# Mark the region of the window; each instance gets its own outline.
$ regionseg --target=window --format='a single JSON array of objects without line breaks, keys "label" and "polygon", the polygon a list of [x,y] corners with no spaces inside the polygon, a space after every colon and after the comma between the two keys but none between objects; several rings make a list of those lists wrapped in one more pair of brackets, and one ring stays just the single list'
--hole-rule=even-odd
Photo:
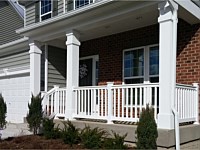
[{"label": "window", "polygon": [[145,47],[132,49],[126,50],[124,52],[124,56],[123,61],[124,65],[123,68],[124,78],[124,82],[127,84],[141,83],[145,82],[145,81],[154,83],[155,82],[159,82],[159,47],[157,46],[147,46]]},{"label": "window", "polygon": [[153,83],[155,82],[159,82],[159,50],[158,46],[153,46],[155,47],[150,47],[149,50],[149,79],[150,77],[149,81]]},{"label": "window", "polygon": [[41,0],[40,7],[41,5],[40,9],[41,7],[40,12],[40,21],[42,21],[52,17],[52,0]]},{"label": "window", "polygon": [[75,0],[75,8],[79,8],[83,6],[87,5],[94,2],[92,1],[94,0]]},{"label": "window", "polygon": [[124,78],[126,83],[139,83],[143,82],[144,70],[144,50],[142,47],[141,49],[137,49],[130,51],[125,51],[124,56]]}]

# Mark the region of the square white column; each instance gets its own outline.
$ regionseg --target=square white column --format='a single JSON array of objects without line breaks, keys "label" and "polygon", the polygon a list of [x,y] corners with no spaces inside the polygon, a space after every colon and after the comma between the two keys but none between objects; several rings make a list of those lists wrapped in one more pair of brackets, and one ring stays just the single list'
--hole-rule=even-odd
[{"label": "square white column", "polygon": [[30,56],[30,92],[35,96],[40,93],[40,87],[41,71],[41,56],[42,52],[40,48],[40,46],[38,42],[32,42],[29,44],[30,48],[29,52]]},{"label": "square white column", "polygon": [[167,1],[160,3],[158,7],[159,7],[160,15],[158,19],[159,25],[159,34],[160,32],[159,39],[159,64],[160,62],[159,69],[159,105],[158,124],[158,128],[169,129],[173,129],[174,127],[174,117],[172,111],[173,106],[174,108],[175,97],[176,75],[176,52],[177,24],[177,12],[178,6],[174,3],[173,5],[171,4]]},{"label": "square white column", "polygon": [[66,34],[67,39],[66,43],[67,49],[67,72],[66,79],[67,77],[66,85],[67,91],[66,104],[65,119],[73,119],[73,116],[72,116],[75,111],[75,97],[73,89],[73,87],[78,87],[79,83],[79,48],[80,44],[79,37],[78,33],[74,31],[71,32]]}]

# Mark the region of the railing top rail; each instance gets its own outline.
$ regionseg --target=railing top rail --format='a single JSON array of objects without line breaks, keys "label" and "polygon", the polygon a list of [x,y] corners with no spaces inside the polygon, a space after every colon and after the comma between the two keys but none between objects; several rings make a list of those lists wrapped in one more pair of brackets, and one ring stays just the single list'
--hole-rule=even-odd
[{"label": "railing top rail", "polygon": [[54,91],[55,93],[56,88],[53,88],[47,92],[46,95],[47,96],[53,93]]},{"label": "railing top rail", "polygon": [[82,90],[89,89],[87,90],[92,89],[106,89],[108,87],[106,86],[85,86],[81,87],[74,87],[73,90]]},{"label": "railing top rail", "polygon": [[62,88],[58,88],[58,91],[68,90],[64,87]]},{"label": "railing top rail", "polygon": [[112,88],[129,88],[133,87],[137,88],[142,87],[159,87],[159,83],[144,83],[142,84],[129,84],[117,85],[113,85]]},{"label": "railing top rail", "polygon": [[192,85],[182,84],[178,84],[177,82],[176,87],[177,88],[183,88],[192,89],[196,89],[196,87]]}]

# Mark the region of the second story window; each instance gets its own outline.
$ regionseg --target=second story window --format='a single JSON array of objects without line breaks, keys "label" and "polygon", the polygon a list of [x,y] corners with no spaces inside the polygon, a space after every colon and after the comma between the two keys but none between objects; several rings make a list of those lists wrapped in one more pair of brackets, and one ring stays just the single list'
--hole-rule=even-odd
[{"label": "second story window", "polygon": [[75,9],[78,8],[79,8],[83,6],[87,5],[94,2],[92,1],[94,0],[75,0]]},{"label": "second story window", "polygon": [[52,0],[41,0],[40,7],[41,5],[40,10],[40,21],[42,21],[52,17]]}]

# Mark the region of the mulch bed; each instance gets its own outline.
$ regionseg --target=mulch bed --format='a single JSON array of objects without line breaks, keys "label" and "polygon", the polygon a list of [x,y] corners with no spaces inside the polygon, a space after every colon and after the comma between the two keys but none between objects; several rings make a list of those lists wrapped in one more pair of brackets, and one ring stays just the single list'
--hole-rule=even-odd
[{"label": "mulch bed", "polygon": [[79,144],[75,145],[74,144],[71,148],[70,145],[64,144],[64,142],[60,139],[45,139],[45,137],[37,135],[26,135],[28,136],[12,137],[11,137],[7,139],[0,141],[0,149],[83,149],[83,146]]}]

